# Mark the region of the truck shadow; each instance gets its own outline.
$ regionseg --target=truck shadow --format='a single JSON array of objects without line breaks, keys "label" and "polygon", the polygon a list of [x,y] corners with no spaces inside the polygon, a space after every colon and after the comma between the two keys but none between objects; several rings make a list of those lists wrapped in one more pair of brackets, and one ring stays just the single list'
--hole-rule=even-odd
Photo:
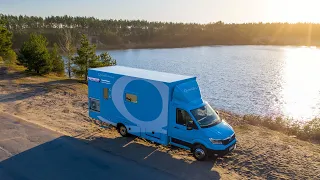
[{"label": "truck shadow", "polygon": [[[82,180],[92,179],[96,180],[103,179],[166,179],[170,177],[169,179],[220,179],[219,173],[211,170],[213,165],[212,162],[202,162],[186,163],[185,161],[173,158],[167,153],[158,151],[153,147],[149,147],[139,144],[130,142],[134,138],[119,138],[113,139],[99,138],[91,140],[80,140],[72,137],[62,136],[58,138],[42,144],[20,153],[0,162],[0,179],[7,180],[15,179],[20,180],[39,179],[54,180],[52,179],[68,180],[73,179]],[[130,177],[134,173],[135,177]],[[143,170],[140,174],[139,170]]]},{"label": "truck shadow", "polygon": [[[159,169],[184,179],[220,179],[219,173],[213,169],[215,162],[214,158],[210,158],[206,161],[202,161],[202,162],[194,160],[185,160],[178,156],[177,157],[173,156],[167,152],[159,150],[160,146],[156,145],[156,147],[152,146],[145,145],[135,141],[136,136],[132,136],[128,137],[118,137],[113,139],[109,138],[101,137],[94,137],[89,140],[82,140],[95,147],[111,153],[134,161],[154,168]],[[175,147],[171,147],[171,150],[177,151],[181,151],[181,149]],[[193,155],[189,155],[190,157]]]}]

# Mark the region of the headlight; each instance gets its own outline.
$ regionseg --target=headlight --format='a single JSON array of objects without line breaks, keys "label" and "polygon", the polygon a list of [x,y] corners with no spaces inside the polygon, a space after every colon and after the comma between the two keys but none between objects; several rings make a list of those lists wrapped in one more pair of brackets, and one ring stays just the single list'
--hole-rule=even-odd
[{"label": "headlight", "polygon": [[222,141],[220,140],[218,140],[211,138],[208,139],[214,144],[222,144]]}]

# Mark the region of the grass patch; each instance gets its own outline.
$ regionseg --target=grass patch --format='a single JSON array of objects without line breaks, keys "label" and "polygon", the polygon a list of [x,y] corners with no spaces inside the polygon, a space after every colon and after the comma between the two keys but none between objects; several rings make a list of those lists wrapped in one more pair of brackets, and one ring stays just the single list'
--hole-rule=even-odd
[{"label": "grass patch", "polygon": [[236,126],[235,129],[236,130],[240,132],[246,132],[250,131],[250,129],[249,125],[239,125],[241,126]]},{"label": "grass patch", "polygon": [[23,66],[18,65],[14,63],[15,64],[9,64],[5,63],[5,67],[7,67],[9,71],[19,72],[23,72],[26,71],[26,68]]},{"label": "grass patch", "polygon": [[261,126],[277,131],[282,132],[286,134],[295,136],[300,139],[305,140],[309,140],[313,141],[320,142],[320,118],[315,118],[305,123],[297,122],[299,121],[294,121],[291,119],[280,117],[264,117],[256,115],[247,115],[243,116],[243,121],[248,124],[250,124],[256,126]]}]

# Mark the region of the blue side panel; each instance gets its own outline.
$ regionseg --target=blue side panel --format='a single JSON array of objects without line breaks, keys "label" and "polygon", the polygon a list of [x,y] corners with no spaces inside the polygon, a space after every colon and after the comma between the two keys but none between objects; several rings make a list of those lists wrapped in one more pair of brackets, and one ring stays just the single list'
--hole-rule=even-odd
[{"label": "blue side panel", "polygon": [[[91,117],[108,123],[114,125],[121,123],[125,125],[130,133],[162,144],[168,144],[167,129],[168,120],[169,98],[170,86],[166,83],[142,79],[93,70],[89,70],[88,75],[88,85],[89,107],[89,116]],[[94,108],[90,108],[91,101],[95,101],[94,103],[99,104],[100,110],[95,110]],[[135,99],[131,97],[135,95]]]}]

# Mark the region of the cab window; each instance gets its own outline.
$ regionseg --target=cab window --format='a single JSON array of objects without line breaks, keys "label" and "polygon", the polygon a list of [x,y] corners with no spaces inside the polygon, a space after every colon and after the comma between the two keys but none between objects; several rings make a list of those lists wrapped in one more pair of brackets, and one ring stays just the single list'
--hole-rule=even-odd
[{"label": "cab window", "polygon": [[188,112],[184,110],[180,109],[177,109],[176,112],[176,123],[182,125],[186,126],[187,121],[188,122],[192,122],[193,124],[193,121],[190,116]]}]

